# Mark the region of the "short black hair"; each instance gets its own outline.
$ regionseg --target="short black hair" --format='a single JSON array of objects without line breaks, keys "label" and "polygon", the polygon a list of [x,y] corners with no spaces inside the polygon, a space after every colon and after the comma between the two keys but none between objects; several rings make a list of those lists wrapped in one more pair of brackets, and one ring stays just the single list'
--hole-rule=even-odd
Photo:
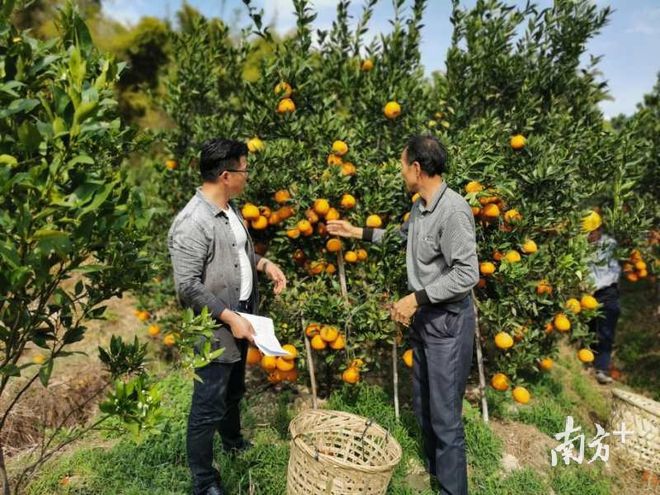
[{"label": "short black hair", "polygon": [[434,136],[430,135],[413,135],[408,139],[405,150],[406,154],[406,159],[409,165],[416,161],[420,164],[421,169],[429,176],[441,175],[446,171],[447,159],[447,151],[443,144]]},{"label": "short black hair", "polygon": [[244,142],[221,138],[214,138],[208,140],[201,144],[200,151],[200,161],[199,165],[202,178],[205,182],[214,182],[218,176],[228,169],[236,168],[239,165],[241,156],[247,156],[248,152],[247,146]]}]

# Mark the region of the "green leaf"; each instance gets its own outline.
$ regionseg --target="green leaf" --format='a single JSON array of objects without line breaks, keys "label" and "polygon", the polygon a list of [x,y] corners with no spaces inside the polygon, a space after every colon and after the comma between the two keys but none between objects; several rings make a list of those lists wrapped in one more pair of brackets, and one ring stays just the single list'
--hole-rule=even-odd
[{"label": "green leaf", "polygon": [[7,108],[0,110],[0,119],[19,113],[25,113],[29,112],[41,103],[36,99],[18,99],[11,102]]},{"label": "green leaf", "polygon": [[53,370],[54,359],[48,359],[48,361],[40,368],[39,372],[39,376],[40,380],[44,387],[47,387]]},{"label": "green leaf", "polygon": [[15,166],[19,163],[18,162],[16,158],[10,155],[4,154],[0,154],[0,164],[4,164],[9,166],[10,168]]},{"label": "green leaf", "polygon": [[41,229],[35,233],[33,237],[37,242],[39,249],[48,252],[53,250],[59,254],[65,254],[72,247],[67,233],[58,230],[48,229]]}]

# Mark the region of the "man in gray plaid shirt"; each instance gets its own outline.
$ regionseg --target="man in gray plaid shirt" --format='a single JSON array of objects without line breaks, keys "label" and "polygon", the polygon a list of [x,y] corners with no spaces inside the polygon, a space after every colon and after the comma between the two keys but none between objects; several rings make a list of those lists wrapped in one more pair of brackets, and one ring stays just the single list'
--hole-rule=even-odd
[{"label": "man in gray plaid shirt", "polygon": [[[413,404],[416,416],[423,432],[429,472],[438,479],[441,494],[467,495],[467,468],[464,430],[462,420],[462,401],[472,361],[475,319],[470,293],[479,278],[474,219],[469,205],[461,195],[448,188],[442,178],[447,160],[446,150],[434,136],[412,136],[401,156],[401,173],[407,189],[420,194],[400,232],[407,243],[406,258],[408,285],[411,293],[395,303],[391,312],[393,320],[410,327],[410,339],[413,349]],[[382,229],[358,228],[343,220],[328,221],[327,228],[330,234],[380,243],[386,231]]]},{"label": "man in gray plaid shirt", "polygon": [[187,449],[188,461],[192,474],[195,495],[224,495],[219,473],[213,468],[213,438],[216,431],[220,433],[224,450],[228,452],[241,452],[251,445],[242,437],[240,419],[240,402],[245,390],[244,380],[247,349],[247,342],[253,340],[254,330],[249,322],[235,311],[256,313],[258,307],[257,272],[263,272],[274,284],[274,293],[279,294],[286,286],[286,278],[278,266],[255,253],[252,241],[240,211],[230,201],[244,190],[249,173],[247,159],[248,149],[244,143],[225,139],[212,139],[201,145],[200,170],[203,183],[174,220],[168,233],[168,246],[172,262],[176,292],[181,304],[199,313],[206,306],[218,323],[212,348],[223,347],[224,351],[217,360],[197,370],[202,382],[195,381],[187,432]]}]

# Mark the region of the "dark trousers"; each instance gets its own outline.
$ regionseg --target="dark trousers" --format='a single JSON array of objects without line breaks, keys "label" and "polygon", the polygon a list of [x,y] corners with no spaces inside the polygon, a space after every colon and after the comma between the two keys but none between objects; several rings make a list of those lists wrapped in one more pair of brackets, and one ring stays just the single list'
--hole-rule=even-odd
[{"label": "dark trousers", "polygon": [[[194,494],[202,494],[213,484],[219,482],[220,474],[213,466],[213,451],[214,435],[216,431],[220,434],[224,448],[228,450],[241,444],[242,440],[240,417],[240,403],[245,391],[245,369],[247,349],[247,342],[241,339],[236,341],[241,353],[241,361],[233,363],[219,363],[213,362],[195,371],[203,382],[195,381],[191,407],[188,418],[187,433],[187,449],[188,463],[192,474]],[[241,302],[238,311],[246,311],[246,307]]]},{"label": "dark trousers", "polygon": [[411,329],[411,341],[414,353],[413,378],[413,407],[424,436],[424,447],[428,462],[429,473],[437,478],[442,495],[466,495],[468,491],[465,438],[462,417],[462,402],[472,361],[475,320],[471,297],[466,297],[460,308],[450,310],[431,306],[421,307],[416,314]]},{"label": "dark trousers", "polygon": [[589,323],[590,331],[596,334],[598,341],[592,348],[595,352],[594,369],[608,372],[615,335],[616,327],[620,313],[619,298],[619,292],[616,285],[612,285],[595,292],[594,296],[601,305],[602,316],[592,319]]}]

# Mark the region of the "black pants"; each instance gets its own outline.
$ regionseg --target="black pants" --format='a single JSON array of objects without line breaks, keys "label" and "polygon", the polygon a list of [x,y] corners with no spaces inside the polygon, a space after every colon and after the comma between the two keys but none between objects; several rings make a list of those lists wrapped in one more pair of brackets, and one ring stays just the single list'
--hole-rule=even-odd
[{"label": "black pants", "polygon": [[475,320],[471,297],[466,297],[459,309],[451,312],[446,309],[434,307],[423,307],[418,310],[412,325],[411,338],[414,354],[413,377],[413,404],[416,416],[424,435],[424,447],[428,462],[428,471],[439,480],[442,495],[466,495],[468,491],[465,439],[462,417],[462,402],[472,361]]},{"label": "black pants", "polygon": [[[220,481],[220,473],[212,467],[214,435],[217,430],[221,436],[223,447],[227,450],[239,446],[243,440],[240,419],[240,403],[245,391],[245,369],[247,349],[247,342],[242,339],[236,341],[241,353],[241,361],[234,363],[212,363],[195,371],[203,381],[195,381],[191,407],[188,418],[187,435],[187,449],[188,463],[192,474],[194,494],[202,494],[213,484]],[[248,306],[241,301],[238,310],[245,312]]]},{"label": "black pants", "polygon": [[601,305],[602,316],[592,319],[589,323],[590,331],[595,333],[598,339],[596,344],[592,348],[595,352],[594,369],[609,372],[609,367],[615,336],[616,327],[620,313],[619,298],[619,292],[616,285],[612,285],[595,292],[594,296]]}]

